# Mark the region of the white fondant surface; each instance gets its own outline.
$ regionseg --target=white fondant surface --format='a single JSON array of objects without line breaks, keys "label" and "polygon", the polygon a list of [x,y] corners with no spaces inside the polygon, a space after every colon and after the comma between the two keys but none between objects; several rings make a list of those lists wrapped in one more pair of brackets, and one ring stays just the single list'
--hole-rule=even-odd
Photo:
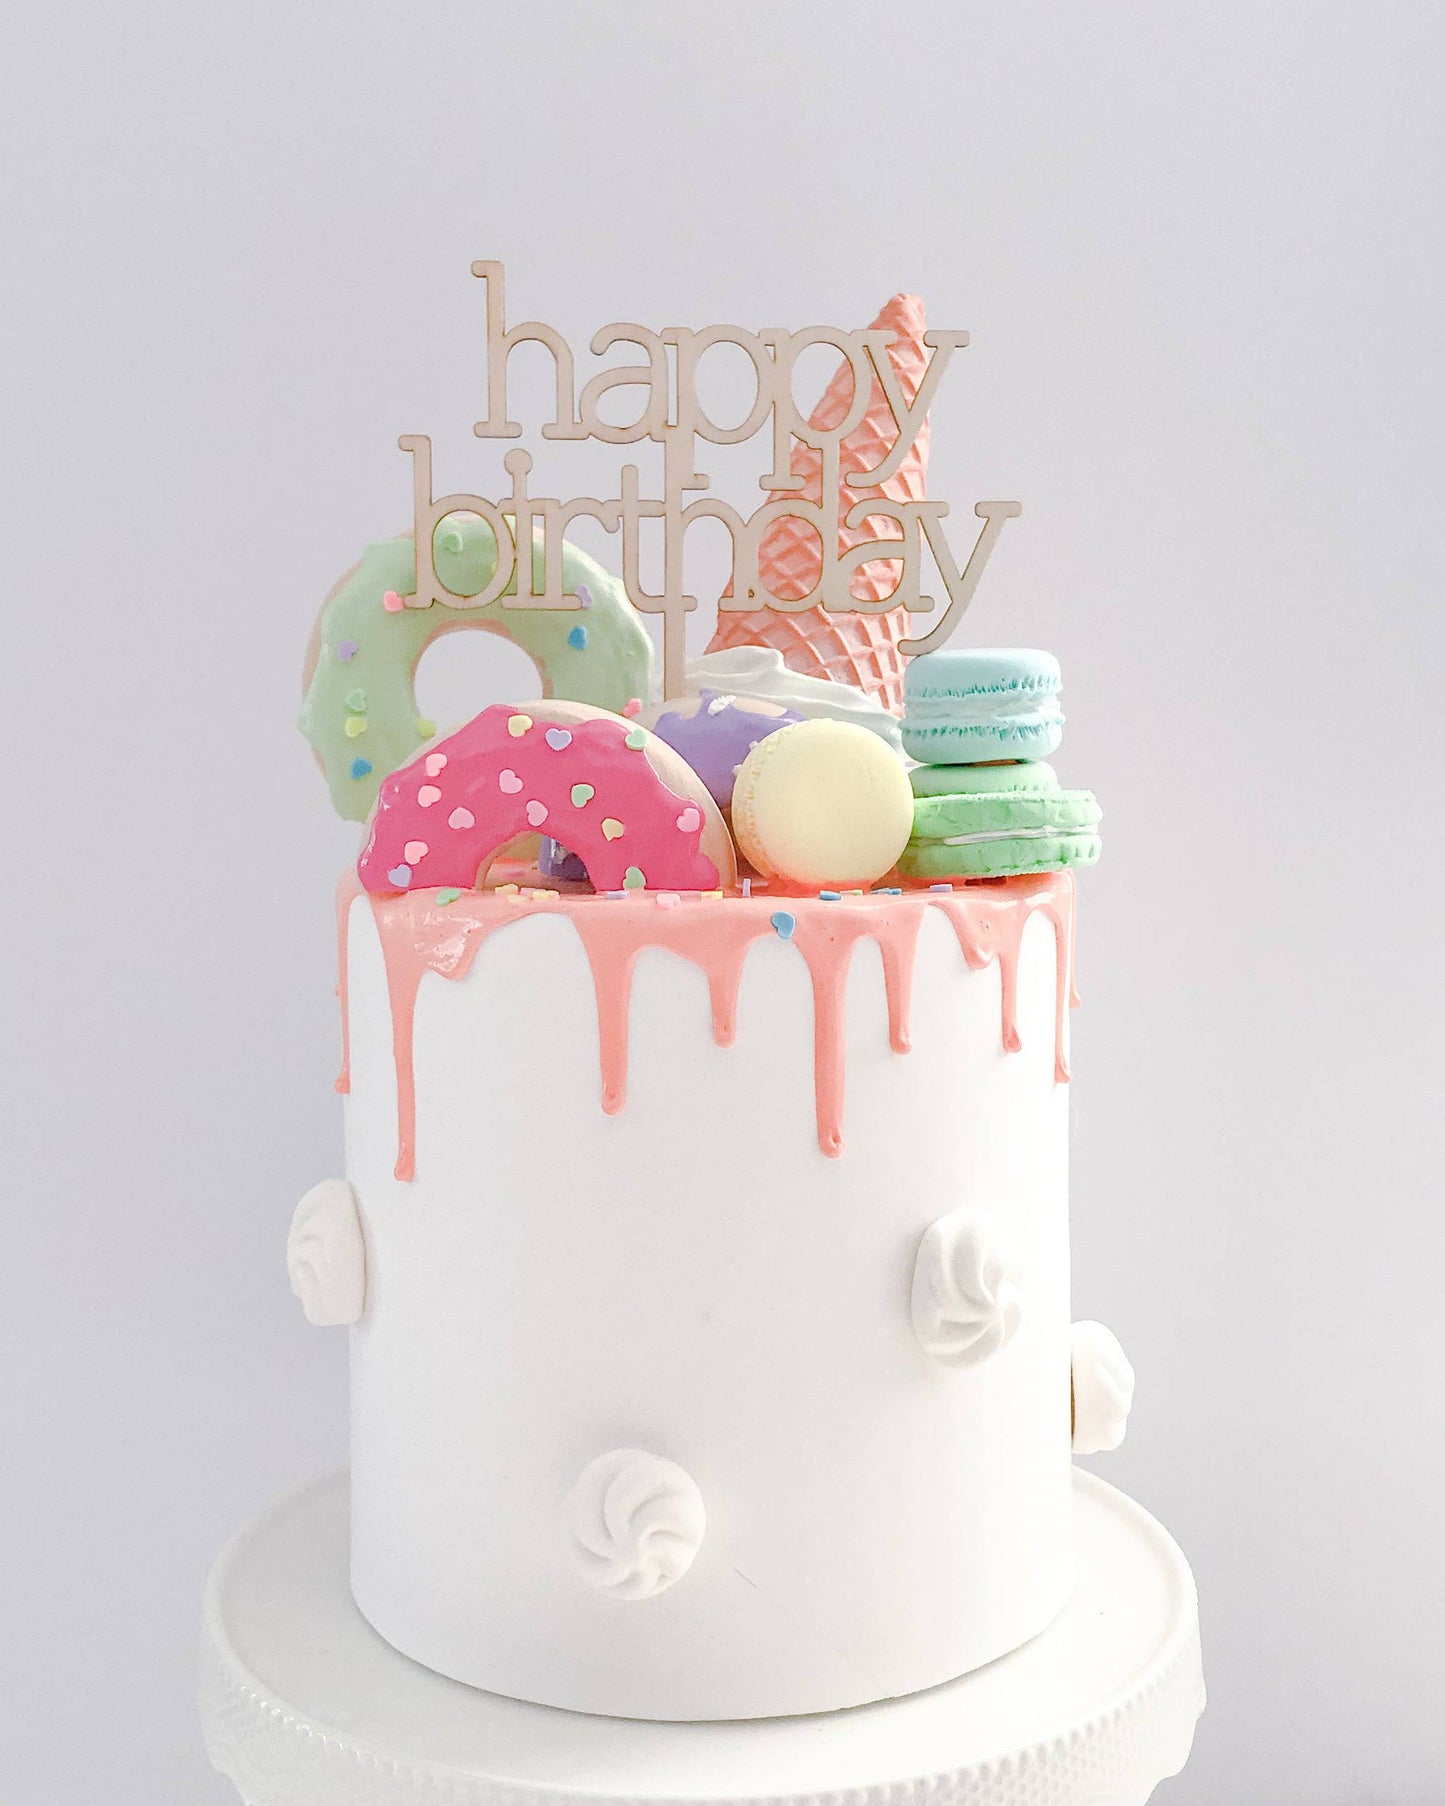
[{"label": "white fondant surface", "polygon": [[[923,1689],[988,1662],[1044,1629],[1072,1586],[1066,1148],[1068,1087],[1054,1082],[1055,953],[1051,926],[1037,917],[1026,929],[1017,988],[1022,1052],[1004,1053],[998,967],[969,970],[949,924],[930,910],[918,935],[910,1054],[890,1050],[878,949],[860,944],[848,983],[844,1154],[826,1159],[814,1133],[813,1000],[803,958],[781,938],[756,944],[743,972],[735,1047],[714,1046],[704,975],[667,951],[641,953],[632,998],[629,1100],[615,1117],[601,1112],[596,1002],[583,949],[565,916],[532,915],[491,935],[464,980],[423,977],[415,1014],[416,1181],[398,1182],[392,1027],[380,945],[365,902],[351,916],[352,1085],[346,1147],[369,1250],[367,1310],[353,1332],[353,1590],[363,1613],[397,1648],[439,1671],[506,1695],[606,1714],[670,1719],[739,1718],[821,1711]],[[579,1474],[601,1453],[645,1449],[690,1474],[706,1502],[707,1532],[685,1577],[643,1606],[587,1586],[568,1557],[567,1500]],[[920,1238],[940,1214],[986,1207],[1026,1272],[1017,1332],[981,1367],[949,1369],[923,1351],[911,1323],[910,1292]]]}]

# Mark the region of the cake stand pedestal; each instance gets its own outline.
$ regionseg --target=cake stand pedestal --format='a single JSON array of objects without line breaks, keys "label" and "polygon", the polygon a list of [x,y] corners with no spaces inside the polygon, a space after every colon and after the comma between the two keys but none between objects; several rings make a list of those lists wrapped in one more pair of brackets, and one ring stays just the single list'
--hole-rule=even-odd
[{"label": "cake stand pedestal", "polygon": [[507,1700],[438,1676],[399,1654],[371,1630],[352,1602],[347,1579],[347,1495],[344,1475],[318,1481],[273,1509],[226,1548],[211,1575],[205,1607],[200,1702],[208,1755],[250,1806],[664,1806],[1064,1806],[1138,1806],[1186,1761],[1203,1695],[1195,1588],[1187,1563],[1167,1533],[1129,1498],[1075,1469],[1077,1586],[1064,1614],[1033,1642],[968,1677],[901,1700],[814,1717],[714,1724],[668,1724],[597,1718]]}]

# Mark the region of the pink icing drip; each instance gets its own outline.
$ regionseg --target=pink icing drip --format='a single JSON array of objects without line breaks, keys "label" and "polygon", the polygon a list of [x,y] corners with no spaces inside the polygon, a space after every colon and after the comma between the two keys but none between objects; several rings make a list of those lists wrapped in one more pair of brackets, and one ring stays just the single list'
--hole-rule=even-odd
[{"label": "pink icing drip", "polygon": [[347,1094],[350,1090],[349,962],[349,921],[351,904],[362,891],[354,872],[347,872],[339,882],[336,894],[339,975],[336,991],[340,1006],[341,1046],[341,1063],[335,1086],[336,1093]]},{"label": "pink icing drip", "polygon": [[735,1036],[737,998],[746,952],[754,941],[773,932],[767,910],[742,909],[727,899],[690,901],[667,911],[649,901],[638,904],[613,899],[576,908],[572,918],[591,965],[599,1012],[599,1040],[602,1077],[602,1109],[611,1115],[621,1110],[626,1100],[629,1022],[632,978],[638,953],[647,945],[669,949],[702,969],[709,984],[713,1036],[719,1046],[730,1046]]},{"label": "pink icing drip", "polygon": [[1033,913],[1043,913],[1054,927],[1056,949],[1055,1078],[1066,1083],[1070,1076],[1066,1044],[1068,1006],[1073,992],[1074,878],[1066,869],[1039,877],[1011,880],[987,891],[964,890],[932,898],[952,923],[967,964],[978,970],[997,959],[1000,968],[1002,1042],[1007,1052],[1019,1052],[1022,1045],[1016,1021],[1018,963],[1023,934]]},{"label": "pink icing drip", "polygon": [[[626,1105],[631,986],[638,954],[649,945],[669,949],[699,967],[708,979],[714,1041],[724,1047],[734,1042],[738,990],[749,947],[774,932],[771,918],[781,900],[794,918],[792,939],[808,966],[814,1001],[815,1109],[819,1147],[829,1157],[841,1153],[845,1065],[844,1011],[848,970],[857,941],[872,938],[880,947],[888,1009],[890,1046],[907,1053],[916,938],[926,908],[939,907],[952,925],[967,964],[976,971],[997,960],[1000,967],[1003,1045],[1010,1052],[1021,1047],[1016,1021],[1017,969],[1023,934],[1033,913],[1042,912],[1054,926],[1056,952],[1055,1079],[1067,1082],[1066,1025],[1072,982],[1074,891],[1072,874],[1060,872],[940,893],[915,892],[841,903],[810,898],[688,898],[668,909],[648,895],[620,900],[541,893],[466,892],[444,908],[427,892],[369,899],[383,948],[392,1016],[398,1119],[397,1179],[411,1180],[415,1169],[414,1010],[421,978],[429,970],[449,979],[463,978],[483,941],[501,925],[539,911],[568,915],[588,957],[596,992],[603,1110],[613,1115]],[[343,1035],[346,1021],[346,920],[357,887],[344,885],[338,899],[341,947]]]}]

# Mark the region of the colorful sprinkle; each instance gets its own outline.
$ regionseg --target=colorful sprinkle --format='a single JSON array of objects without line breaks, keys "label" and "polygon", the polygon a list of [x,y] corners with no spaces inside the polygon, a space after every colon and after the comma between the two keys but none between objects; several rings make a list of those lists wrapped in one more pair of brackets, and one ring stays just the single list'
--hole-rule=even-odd
[{"label": "colorful sprinkle", "polygon": [[901,896],[903,893],[901,888],[897,887],[885,887],[874,890],[871,894],[883,896]]},{"label": "colorful sprinkle", "polygon": [[690,833],[702,827],[702,813],[694,806],[690,805],[679,814],[676,820],[676,826],[682,833]]},{"label": "colorful sprinkle", "polygon": [[348,639],[338,642],[335,647],[335,655],[340,662],[348,662],[355,656],[359,649],[358,641]]},{"label": "colorful sprinkle", "polygon": [[523,781],[511,768],[505,768],[498,774],[498,787],[503,794],[512,795],[519,793],[523,787]]},{"label": "colorful sprinkle", "polygon": [[552,727],[546,730],[545,739],[548,746],[557,751],[561,751],[571,744],[573,736],[567,729]]},{"label": "colorful sprinkle", "polygon": [[571,788],[570,796],[573,807],[582,808],[595,796],[595,790],[593,786],[584,782],[574,784]]},{"label": "colorful sprinkle", "polygon": [[501,895],[514,895],[519,894],[519,886],[513,882],[509,882],[495,887],[496,894]]},{"label": "colorful sprinkle", "polygon": [[511,737],[521,737],[534,725],[533,718],[523,713],[517,713],[510,717],[507,723],[508,732]]},{"label": "colorful sprinkle", "polygon": [[949,883],[940,882],[930,884],[928,888],[932,893],[951,893],[954,887]]},{"label": "colorful sprinkle", "polygon": [[577,650],[584,650],[588,642],[587,628],[579,624],[571,629],[567,635],[567,644]]},{"label": "colorful sprinkle", "polygon": [[418,840],[411,840],[406,843],[403,850],[405,861],[413,867],[426,857],[429,849],[426,842]]},{"label": "colorful sprinkle", "polygon": [[389,613],[397,613],[402,611],[405,605],[403,597],[393,590],[389,590],[384,593],[382,600],[384,610]]},{"label": "colorful sprinkle", "polygon": [[438,890],[435,895],[435,901],[439,906],[446,907],[458,899],[462,893],[460,889],[455,887],[445,887]]},{"label": "colorful sprinkle", "polygon": [[601,829],[606,840],[612,841],[621,837],[625,831],[624,824],[615,818],[607,817],[602,820]]},{"label": "colorful sprinkle", "polygon": [[657,893],[656,902],[660,908],[675,908],[681,904],[681,898],[677,893],[669,892]]},{"label": "colorful sprinkle", "polygon": [[446,766],[448,762],[447,754],[442,753],[428,754],[424,762],[424,769],[427,776],[431,778],[437,777]]},{"label": "colorful sprinkle", "polygon": [[614,890],[602,893],[606,898],[614,900],[626,900],[629,894],[626,890]]},{"label": "colorful sprinkle", "polygon": [[637,866],[633,865],[627,868],[624,874],[624,888],[629,891],[636,889],[645,888],[646,882],[645,875]]},{"label": "colorful sprinkle", "polygon": [[744,898],[751,898],[753,880],[749,877],[745,876],[741,878],[740,885],[741,893]]},{"label": "colorful sprinkle", "polygon": [[710,716],[715,716],[725,711],[731,704],[732,700],[730,696],[720,694],[712,697],[706,705],[706,713]]},{"label": "colorful sprinkle", "polygon": [[549,812],[546,805],[535,799],[527,801],[526,808],[526,816],[530,825],[535,828],[539,828],[547,821]]},{"label": "colorful sprinkle", "polygon": [[424,785],[418,790],[417,797],[418,805],[423,808],[429,808],[441,799],[442,791],[434,785]]},{"label": "colorful sprinkle", "polygon": [[641,699],[635,697],[628,700],[620,711],[623,717],[631,719],[641,713],[643,706]]},{"label": "colorful sprinkle", "polygon": [[408,866],[403,864],[390,869],[387,874],[387,879],[399,889],[405,889],[411,884],[412,872]]},{"label": "colorful sprinkle", "polygon": [[717,888],[704,891],[698,893],[701,898],[712,900],[721,899],[725,893],[721,888]]},{"label": "colorful sprinkle", "polygon": [[367,694],[364,688],[356,688],[346,694],[344,701],[344,706],[351,714],[365,714],[367,706]]},{"label": "colorful sprinkle", "polygon": [[796,918],[790,913],[786,911],[777,911],[770,916],[770,923],[780,937],[786,940],[792,936],[796,926]]},{"label": "colorful sprinkle", "polygon": [[475,816],[471,810],[463,806],[459,806],[452,811],[448,818],[448,825],[455,830],[464,830],[472,828],[475,824]]},{"label": "colorful sprinkle", "polygon": [[819,900],[830,901],[840,901],[842,893],[836,890],[827,889],[818,891]]},{"label": "colorful sprinkle", "polygon": [[435,722],[424,718],[417,718],[415,725],[419,737],[424,740],[432,738],[437,730]]},{"label": "colorful sprinkle", "polygon": [[593,606],[594,599],[591,590],[587,585],[578,583],[575,591],[580,607],[585,609]]},{"label": "colorful sprinkle", "polygon": [[373,768],[371,761],[357,756],[350,764],[350,774],[353,779],[360,779],[370,774]]},{"label": "colorful sprinkle", "polygon": [[629,750],[640,750],[645,748],[648,738],[647,731],[640,729],[634,729],[627,734],[623,743]]},{"label": "colorful sprinkle", "polygon": [[349,715],[344,723],[344,733],[349,738],[355,738],[367,732],[367,722],[364,716],[356,715]]}]

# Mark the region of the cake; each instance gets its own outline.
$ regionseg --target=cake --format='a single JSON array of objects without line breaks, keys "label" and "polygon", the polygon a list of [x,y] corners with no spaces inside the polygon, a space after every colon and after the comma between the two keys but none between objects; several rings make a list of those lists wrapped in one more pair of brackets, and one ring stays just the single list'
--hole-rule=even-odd
[{"label": "cake", "polygon": [[[737,563],[712,651],[689,662],[676,572],[655,597],[636,579],[636,519],[650,510],[681,537],[699,442],[722,443],[689,386],[704,335],[605,328],[630,343],[674,346],[678,394],[650,397],[632,435],[664,445],[664,499],[640,505],[633,470],[618,502],[586,507],[623,536],[620,579],[566,540],[567,506],[525,494],[526,453],[509,452],[510,497],[431,496],[430,447],[406,438],[417,480],[414,531],[370,546],[325,602],[308,654],[303,721],[342,814],[364,822],[364,846],[337,894],[346,1169],[300,1201],[287,1249],[292,1284],[312,1322],[351,1325],[351,1589],[365,1619],[404,1656],[477,1689],[586,1713],[656,1720],[750,1719],[823,1712],[901,1696],[969,1673],[1043,1632],[1072,1590],[1071,1461],[1122,1437],[1134,1376],[1109,1331],[1071,1318],[1068,1234],[1069,1035],[1078,873],[1098,856],[1097,806],[1036,760],[1059,741],[1057,666],[1044,654],[904,639],[924,544],[940,564],[955,626],[1012,503],[979,504],[984,531],[962,571],[951,559],[923,482],[926,406],[960,334],[924,334],[921,303],[899,296],[868,330],[728,335],[752,355],[776,435],[758,516],[731,515]],[[508,634],[538,662],[541,698],[483,699],[452,731],[418,718],[411,674],[427,643],[461,625]],[[489,400],[480,435],[514,437],[504,385],[511,348],[540,339],[557,362],[557,438],[594,430],[598,376],[577,396],[571,352],[538,321],[506,329],[499,265],[477,265],[488,286]],[[791,401],[791,356],[820,338],[840,351],[840,376],[812,416]],[[814,568],[770,591],[780,529],[818,520]],[[890,664],[848,681],[837,647],[877,645],[882,620]],[[606,386],[667,382],[666,357]],[[665,627],[657,673],[646,613]]]}]

